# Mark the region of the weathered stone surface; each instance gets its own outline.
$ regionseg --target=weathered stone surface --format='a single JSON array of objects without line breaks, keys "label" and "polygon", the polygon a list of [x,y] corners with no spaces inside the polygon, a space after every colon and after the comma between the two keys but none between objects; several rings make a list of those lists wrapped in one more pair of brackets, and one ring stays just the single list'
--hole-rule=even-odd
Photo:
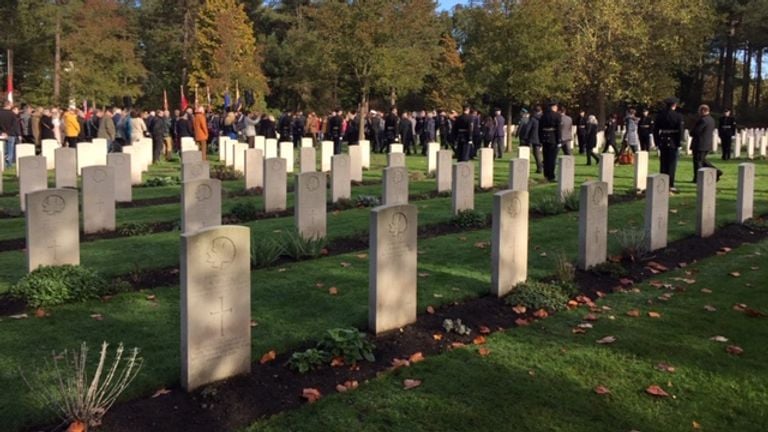
[{"label": "weathered stone surface", "polygon": [[383,205],[395,205],[408,204],[409,186],[409,176],[407,168],[403,167],[390,167],[383,170]]},{"label": "weathered stone surface", "polygon": [[452,200],[452,209],[454,216],[464,210],[474,210],[474,167],[472,162],[459,162],[453,165]]},{"label": "weathered stone surface", "polygon": [[183,164],[201,162],[203,161],[202,154],[200,151],[194,150],[181,151],[181,163]]},{"label": "weathered stone surface", "polygon": [[640,192],[645,191],[647,186],[648,168],[648,151],[638,151],[635,156],[634,175],[634,186],[635,190]]},{"label": "weathered stone surface", "polygon": [[46,158],[46,163],[48,171],[49,170],[55,169],[55,161],[56,163],[55,154],[55,150],[61,147],[55,139],[45,139],[41,141],[41,155]]},{"label": "weathered stone surface", "polygon": [[404,147],[403,149],[403,144],[391,144],[390,147],[390,152],[393,153],[403,153]]},{"label": "weathered stone surface", "polygon": [[188,163],[182,165],[182,182],[192,181],[210,178],[210,167],[209,162],[205,161],[198,162],[194,162]]},{"label": "weathered stone surface", "polygon": [[665,174],[655,174],[648,177],[647,182],[646,202],[644,224],[646,246],[649,251],[653,251],[667,247],[669,204],[669,176]]},{"label": "weathered stone surface", "polygon": [[264,186],[263,190],[264,200],[265,212],[273,212],[282,211],[287,208],[287,176],[285,159],[277,157],[264,159]]},{"label": "weathered stone surface", "polygon": [[66,147],[62,147],[55,150],[54,154],[55,162],[55,182],[56,188],[77,188],[77,170],[76,149]]},{"label": "weathered stone surface", "polygon": [[494,173],[494,150],[490,148],[481,148],[478,152],[480,161],[479,170],[479,185],[481,189],[489,189],[493,187],[494,183],[493,179]]},{"label": "weathered stone surface", "polygon": [[387,167],[406,167],[405,153],[388,153],[387,156]]},{"label": "weathered stone surface", "polygon": [[754,163],[743,163],[739,165],[738,172],[737,201],[737,222],[742,223],[753,217],[754,197],[755,167]]},{"label": "weathered stone surface", "polygon": [[116,226],[115,183],[114,168],[107,166],[90,166],[83,168],[82,181],[83,225],[83,230],[86,234],[104,231],[114,231]]},{"label": "weathered stone surface", "polygon": [[41,266],[80,265],[79,232],[78,192],[73,189],[48,189],[27,193],[26,198],[26,247],[27,269],[30,272]]},{"label": "weathered stone surface", "polygon": [[141,161],[140,156],[138,153],[138,149],[133,146],[122,146],[122,153],[131,155],[131,176],[133,185],[137,185],[142,183],[142,170],[143,170]]},{"label": "weathered stone surface", "polygon": [[590,181],[582,184],[580,191],[579,224],[579,245],[578,262],[580,269],[586,270],[607,260],[607,247],[608,201],[607,186],[604,182]]},{"label": "weathered stone surface", "polygon": [[508,189],[516,191],[528,191],[529,175],[529,165],[530,163],[528,159],[511,159],[509,162],[509,170]]},{"label": "weathered stone surface", "polygon": [[351,190],[350,173],[349,169],[350,165],[349,155],[343,154],[332,156],[331,187],[331,198],[333,203],[337,202],[341,199],[351,199]]},{"label": "weathered stone surface", "polygon": [[321,171],[326,172],[331,171],[332,167],[332,159],[334,151],[334,143],[331,141],[321,141]]},{"label": "weathered stone surface", "polygon": [[264,163],[262,150],[249,148],[245,152],[245,189],[247,190],[255,188],[263,188],[264,178]]},{"label": "weathered stone surface", "polygon": [[296,177],[296,183],[295,192],[296,200],[294,213],[296,226],[298,231],[301,236],[307,239],[317,239],[326,237],[326,229],[327,177],[325,173],[317,172],[300,173]]},{"label": "weathered stone surface", "polygon": [[183,183],[181,200],[182,204],[182,233],[190,233],[211,227],[221,225],[221,181],[217,179],[201,179]]},{"label": "weathered stone surface", "polygon": [[697,181],[697,207],[696,234],[703,238],[708,237],[715,233],[716,219],[716,169],[712,168],[702,168],[698,170]]},{"label": "weathered stone surface", "polygon": [[437,192],[440,193],[451,191],[453,178],[452,173],[453,168],[452,163],[453,152],[450,150],[438,150],[437,161],[436,176]]},{"label": "weathered stone surface", "polygon": [[599,165],[599,180],[607,184],[608,195],[613,195],[614,172],[614,155],[611,153],[601,153],[599,156],[600,160]]},{"label": "weathered stone surface", "polygon": [[111,153],[107,155],[107,166],[112,167],[114,171],[115,187],[115,198],[117,202],[131,202],[132,200],[131,162],[131,156],[123,153]]},{"label": "weathered stone surface", "polygon": [[181,383],[184,390],[191,391],[205,384],[250,372],[251,362],[251,289],[250,256],[250,229],[242,226],[214,226],[181,236]]},{"label": "weathered stone surface", "polygon": [[416,321],[417,309],[417,209],[414,205],[378,206],[371,211],[369,234],[370,255],[369,268],[369,327],[376,335],[400,328]]},{"label": "weathered stone surface", "polygon": [[317,171],[316,166],[316,149],[313,147],[302,147],[300,150],[300,173],[313,172]]},{"label": "weathered stone surface", "polygon": [[25,211],[26,202],[25,195],[32,192],[48,188],[47,181],[47,171],[45,158],[41,156],[25,156],[18,159],[17,168],[17,172],[20,173],[19,180],[19,191],[20,207],[21,211]]},{"label": "weathered stone surface", "polygon": [[440,150],[440,144],[435,142],[431,142],[427,144],[428,171],[428,173],[434,173],[437,169],[437,155]]},{"label": "weathered stone surface", "polygon": [[286,161],[286,173],[294,173],[294,148],[292,142],[280,142],[280,157]]},{"label": "weathered stone surface", "polygon": [[562,200],[573,192],[574,188],[575,160],[573,156],[558,156],[558,173],[557,177],[558,185],[558,195]]},{"label": "weathered stone surface", "polygon": [[362,166],[362,156],[359,145],[351,145],[348,149],[350,160],[350,180],[359,183],[363,181]]},{"label": "weathered stone surface", "polygon": [[516,285],[527,280],[528,240],[529,218],[528,214],[529,202],[529,193],[524,190],[508,190],[494,194],[493,202],[492,245],[492,294],[501,297],[512,291]]}]

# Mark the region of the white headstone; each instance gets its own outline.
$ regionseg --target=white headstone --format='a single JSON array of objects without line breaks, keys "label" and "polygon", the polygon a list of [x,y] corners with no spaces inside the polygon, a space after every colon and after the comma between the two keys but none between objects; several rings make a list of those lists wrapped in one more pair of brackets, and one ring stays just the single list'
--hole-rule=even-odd
[{"label": "white headstone", "polygon": [[403,153],[403,144],[390,144],[390,152],[393,153]]},{"label": "white headstone", "polygon": [[55,169],[55,150],[61,147],[58,142],[54,139],[43,139],[41,142],[41,155],[46,158],[47,169],[50,170]]},{"label": "white headstone", "polygon": [[387,153],[387,167],[405,167],[406,163],[405,154],[403,153]]},{"label": "white headstone", "polygon": [[188,151],[198,151],[198,148],[195,142],[193,137],[181,137],[181,151],[182,153]]},{"label": "white headstone", "polygon": [[453,166],[452,199],[452,209],[454,216],[465,210],[474,210],[474,166],[472,162],[458,162]]},{"label": "white headstone", "polygon": [[122,152],[131,156],[131,177],[133,185],[137,185],[142,183],[142,172],[143,170],[141,158],[136,147],[132,146],[122,146]]},{"label": "white headstone", "polygon": [[611,153],[601,153],[599,156],[600,160],[599,165],[599,181],[606,183],[607,187],[607,191],[609,195],[613,195],[614,171],[614,166],[615,156]]},{"label": "white headstone", "polygon": [[254,148],[262,151],[262,155],[266,155],[266,141],[264,136],[258,136],[258,134],[255,138],[254,143]]},{"label": "white headstone", "polygon": [[228,166],[227,162],[228,154],[227,155],[228,149],[228,143],[229,139],[225,136],[218,137],[218,142],[219,160]]},{"label": "white headstone", "polygon": [[251,362],[251,283],[250,260],[250,229],[242,226],[216,226],[181,235],[181,385],[186,391],[191,391],[205,384],[250,372]]},{"label": "white headstone", "polygon": [[41,156],[25,156],[18,159],[17,166],[17,172],[20,172],[19,183],[19,191],[20,207],[21,211],[25,211],[26,201],[25,196],[29,193],[48,188],[47,181],[47,171],[45,158]]},{"label": "white headstone", "polygon": [[359,145],[351,145],[348,149],[349,154],[350,158],[350,180],[359,183],[363,181],[362,166],[362,157]]},{"label": "white headstone", "polygon": [[558,183],[558,198],[563,199],[574,191],[575,160],[573,156],[558,156],[558,173],[557,177]]},{"label": "white headstone", "polygon": [[429,173],[435,172],[437,169],[437,154],[440,149],[440,144],[435,142],[431,142],[427,144],[428,172]]},{"label": "white headstone", "polygon": [[638,151],[635,158],[634,181],[634,190],[641,192],[646,190],[646,184],[648,173],[648,152],[644,151]]},{"label": "white headstone", "polygon": [[383,170],[383,195],[382,205],[393,205],[408,204],[409,196],[409,176],[407,168],[403,167],[388,167]]},{"label": "white headstone", "polygon": [[334,150],[334,145],[333,141],[321,141],[321,171],[326,172],[331,171],[331,160],[333,156]]},{"label": "white headstone", "polygon": [[77,188],[77,151],[73,148],[65,147],[61,147],[54,150],[55,166],[55,182],[56,188]]},{"label": "white headstone", "polygon": [[341,199],[351,199],[350,164],[349,155],[343,154],[332,156],[331,185],[331,199],[334,204]]},{"label": "white headstone", "polygon": [[362,169],[370,169],[370,162],[371,148],[369,140],[359,140],[359,144],[361,152],[362,162]]},{"label": "white headstone", "polygon": [[529,219],[528,215],[529,201],[529,193],[524,190],[508,190],[494,194],[493,201],[493,214],[491,247],[492,251],[492,294],[501,297],[512,291],[516,285],[527,280],[528,242]]},{"label": "white headstone", "polygon": [[301,140],[301,147],[304,148],[313,148],[314,146],[313,140],[312,137],[302,137]]},{"label": "white headstone", "polygon": [[114,231],[116,223],[115,188],[115,181],[114,168],[107,166],[90,166],[83,168],[82,179],[83,230],[86,234],[104,231]]},{"label": "white headstone", "polygon": [[755,165],[752,163],[744,163],[739,164],[738,175],[737,198],[737,222],[742,223],[753,217],[754,190],[755,172]]},{"label": "white headstone", "polygon": [[182,165],[182,177],[181,175],[182,182],[187,182],[199,180],[210,179],[210,169],[209,162],[205,161],[198,161],[200,162],[188,163]]},{"label": "white headstone", "polygon": [[249,148],[245,152],[245,189],[247,190],[257,188],[263,188],[264,174],[263,172],[264,166],[263,154],[262,150]]},{"label": "white headstone", "polygon": [[278,156],[278,143],[277,139],[270,138],[265,140],[265,150],[266,148],[265,157],[266,159],[277,158]]},{"label": "white headstone", "polygon": [[249,149],[248,144],[236,142],[232,145],[233,151],[233,164],[234,170],[244,173],[245,171],[245,151]]},{"label": "white headstone", "polygon": [[18,144],[18,142],[15,146],[15,156],[16,176],[20,178],[20,173],[21,169],[20,167],[19,160],[24,157],[32,156],[36,156],[35,148],[34,144]]},{"label": "white headstone", "polygon": [[131,156],[123,153],[111,153],[107,155],[107,166],[112,167],[114,171],[115,191],[115,198],[117,202],[132,202],[131,162]]},{"label": "white headstone", "polygon": [[493,179],[494,173],[494,150],[490,148],[482,148],[478,151],[480,160],[479,171],[479,185],[481,189],[488,189],[493,188],[494,183]]},{"label": "white headstone", "polygon": [[316,172],[316,151],[314,147],[302,147],[300,150],[300,173],[311,172]]},{"label": "white headstone", "polygon": [[697,213],[696,234],[703,238],[708,237],[715,233],[716,217],[716,169],[712,168],[702,168],[698,170],[697,181]]},{"label": "white headstone", "polygon": [[518,149],[518,157],[519,159],[523,159],[530,160],[530,147],[526,146],[520,146]]},{"label": "white headstone", "polygon": [[263,191],[265,212],[274,212],[287,210],[287,176],[285,159],[276,157],[270,158],[264,160],[264,186]]},{"label": "white headstone", "polygon": [[296,175],[295,197],[296,201],[294,210],[296,227],[300,235],[306,239],[318,239],[326,237],[326,208],[327,196],[326,187],[327,177],[325,173],[317,172],[307,172]]},{"label": "white headstone", "polygon": [[511,159],[509,162],[509,170],[508,189],[515,191],[528,191],[529,173],[529,165],[530,163],[528,159]]},{"label": "white headstone", "polygon": [[183,164],[201,162],[203,161],[202,152],[195,150],[186,150],[181,152],[181,163]]},{"label": "white headstone", "polygon": [[79,265],[80,259],[79,239],[78,192],[72,189],[48,189],[27,193],[26,198],[26,246],[27,270],[31,272],[41,266]]},{"label": "white headstone", "polygon": [[452,173],[453,168],[452,163],[453,152],[450,150],[439,150],[437,157],[436,182],[437,186],[437,192],[440,193],[451,191],[453,178]]},{"label": "white headstone", "polygon": [[644,228],[646,244],[648,251],[653,251],[667,247],[669,206],[669,176],[666,174],[655,174],[648,177],[647,181],[646,204],[645,209]]},{"label": "white headstone", "polygon": [[590,181],[582,184],[580,191],[579,224],[579,244],[578,263],[581,270],[586,270],[594,266],[605,262],[607,257],[608,196],[607,191],[607,186],[604,182]]},{"label": "white headstone", "polygon": [[292,142],[280,142],[280,157],[286,161],[286,173],[294,173],[294,148]]},{"label": "white headstone", "polygon": [[203,229],[221,225],[221,181],[217,179],[203,179],[185,182],[182,185],[181,204],[182,202],[181,219],[181,229],[182,233],[192,233]]},{"label": "white headstone", "polygon": [[371,211],[369,234],[370,257],[369,266],[369,328],[376,334],[398,329],[416,321],[417,309],[417,209],[414,205],[378,206]]}]

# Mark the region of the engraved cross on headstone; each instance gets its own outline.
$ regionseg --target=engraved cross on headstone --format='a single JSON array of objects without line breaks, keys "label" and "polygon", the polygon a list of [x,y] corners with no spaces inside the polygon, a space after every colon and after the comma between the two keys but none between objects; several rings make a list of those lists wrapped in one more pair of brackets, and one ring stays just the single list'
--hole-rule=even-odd
[{"label": "engraved cross on headstone", "polygon": [[97,211],[101,213],[102,211],[103,213],[103,207],[105,203],[104,202],[102,199],[99,199],[99,200],[96,204],[98,210]]},{"label": "engraved cross on headstone", "polygon": [[53,259],[56,260],[57,260],[57,249],[63,246],[59,245],[58,244],[55,238],[54,238],[52,242],[52,243],[46,248],[50,250],[51,248],[53,251]]},{"label": "engraved cross on headstone", "polygon": [[212,316],[219,315],[220,317],[220,336],[223,337],[224,335],[224,312],[231,313],[233,312],[233,307],[224,310],[223,297],[219,297],[220,303],[220,307],[219,311],[213,311],[208,313]]}]

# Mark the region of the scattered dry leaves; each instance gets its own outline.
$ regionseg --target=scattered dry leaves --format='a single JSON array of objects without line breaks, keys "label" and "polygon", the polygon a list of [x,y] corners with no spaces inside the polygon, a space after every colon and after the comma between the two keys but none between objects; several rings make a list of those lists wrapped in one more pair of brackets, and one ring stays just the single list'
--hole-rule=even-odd
[{"label": "scattered dry leaves", "polygon": [[263,355],[260,360],[260,364],[262,364],[262,365],[275,360],[276,358],[276,353],[273,349]]},{"label": "scattered dry leaves", "polygon": [[344,358],[340,356],[335,356],[337,357],[333,357],[330,364],[331,367],[340,367],[344,366],[345,362],[344,363]]},{"label": "scattered dry leaves", "polygon": [[569,300],[567,304],[567,308],[570,309],[574,309],[578,307],[578,302],[577,302],[574,300]]},{"label": "scattered dry leaves", "polygon": [[518,318],[515,320],[515,324],[520,327],[528,326],[531,323],[526,319],[522,318]]},{"label": "scattered dry leaves", "polygon": [[596,314],[590,313],[583,317],[583,319],[586,321],[597,321],[599,318]]},{"label": "scattered dry leaves", "polygon": [[619,281],[620,284],[624,287],[632,286],[634,283],[635,282],[631,279],[627,278],[621,278]]},{"label": "scattered dry leaves", "polygon": [[403,367],[408,367],[410,366],[410,362],[408,360],[396,358],[392,360],[391,364],[394,370],[395,369]]},{"label": "scattered dry leaves", "polygon": [[368,254],[366,253],[361,253],[356,255],[356,258],[363,260],[368,258]]},{"label": "scattered dry leaves", "polygon": [[485,249],[490,246],[490,242],[485,241],[482,241],[474,243],[474,247],[480,249]]},{"label": "scattered dry leaves", "polygon": [[676,370],[676,368],[664,362],[659,362],[654,368],[660,371],[670,373],[674,373]]},{"label": "scattered dry leaves", "polygon": [[482,345],[486,343],[486,339],[485,336],[478,336],[473,339],[473,344],[476,345]]},{"label": "scattered dry leaves", "polygon": [[328,293],[333,296],[338,295],[338,291],[339,292],[337,287],[331,287],[328,289]]},{"label": "scattered dry leaves", "polygon": [[599,385],[594,388],[594,392],[599,395],[606,395],[611,393],[611,392],[607,387],[600,385]]},{"label": "scattered dry leaves", "polygon": [[464,343],[460,342],[452,342],[450,346],[452,349],[461,348],[466,346]]},{"label": "scattered dry leaves", "polygon": [[146,300],[151,301],[156,301],[157,299],[156,295],[152,294],[146,296]]},{"label": "scattered dry leaves", "polygon": [[412,389],[417,387],[421,385],[423,381],[416,379],[405,379],[403,382],[403,388],[406,390]]},{"label": "scattered dry leaves", "polygon": [[647,315],[651,318],[661,318],[661,314],[657,312],[653,311],[649,311]]},{"label": "scattered dry leaves", "polygon": [[427,306],[426,311],[429,314],[434,314],[435,312],[435,310],[433,306]]},{"label": "scattered dry leaves", "polygon": [[423,352],[417,352],[413,354],[409,357],[409,362],[413,364],[424,361],[425,359],[422,353]]},{"label": "scattered dry leaves", "polygon": [[479,325],[478,332],[482,335],[486,335],[491,333],[491,331],[489,327],[482,325],[480,327]]},{"label": "scattered dry leaves", "polygon": [[443,339],[443,335],[440,333],[436,333],[432,336],[435,341],[441,341]]},{"label": "scattered dry leaves", "polygon": [[541,319],[546,318],[550,315],[549,314],[546,310],[542,308],[533,313],[533,316]]},{"label": "scattered dry leaves", "polygon": [[49,315],[48,314],[43,308],[37,308],[35,311],[35,317],[38,318],[43,318]]},{"label": "scattered dry leaves", "polygon": [[512,308],[512,309],[514,312],[521,315],[526,313],[527,309],[525,306],[521,305],[517,305]]},{"label": "scattered dry leaves", "polygon": [[308,403],[312,404],[313,403],[320,399],[322,395],[319,390],[318,390],[314,388],[304,388],[302,392],[302,398],[306,399]]},{"label": "scattered dry leaves", "polygon": [[338,384],[336,387],[337,392],[342,393],[346,392],[350,390],[356,389],[359,385],[358,381],[354,380],[349,380],[347,381],[346,381],[342,384]]},{"label": "scattered dry leaves", "polygon": [[645,391],[648,394],[657,397],[669,397],[669,393],[667,393],[664,389],[657,385],[652,385],[648,387],[647,387]]},{"label": "scattered dry leaves", "polygon": [[606,336],[596,341],[597,344],[610,344],[614,343],[617,339],[615,336]]}]

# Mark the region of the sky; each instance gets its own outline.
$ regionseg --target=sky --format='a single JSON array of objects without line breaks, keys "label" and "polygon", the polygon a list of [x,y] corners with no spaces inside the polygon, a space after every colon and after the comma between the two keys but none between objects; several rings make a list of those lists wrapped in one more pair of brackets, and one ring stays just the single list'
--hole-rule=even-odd
[{"label": "sky", "polygon": [[438,6],[439,10],[451,10],[455,5],[460,4],[465,4],[468,2],[465,0],[438,0]]}]

